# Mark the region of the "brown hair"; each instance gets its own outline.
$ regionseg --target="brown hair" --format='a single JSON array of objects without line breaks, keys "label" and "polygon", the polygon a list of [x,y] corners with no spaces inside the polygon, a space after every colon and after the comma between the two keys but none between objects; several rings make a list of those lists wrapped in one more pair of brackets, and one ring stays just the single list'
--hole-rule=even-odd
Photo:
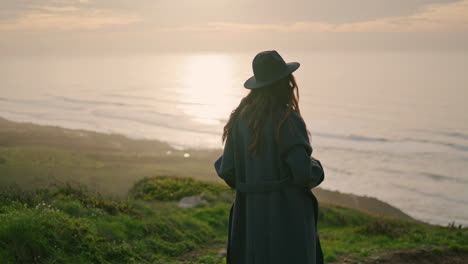
[{"label": "brown hair", "polygon": [[[293,75],[289,74],[288,76],[270,85],[260,88],[250,90],[249,94],[243,98],[238,106],[231,113],[228,121],[223,130],[222,140],[223,144],[232,132],[232,129],[239,116],[246,117],[247,124],[252,133],[252,139],[248,147],[249,152],[254,156],[258,153],[262,145],[262,136],[264,124],[267,115],[271,116],[276,129],[275,134],[275,140],[279,144],[279,135],[281,127],[293,111],[297,112],[300,116],[299,104],[298,106],[299,97],[299,93],[297,84]],[[280,118],[272,115],[277,109],[283,107],[285,110]]]}]

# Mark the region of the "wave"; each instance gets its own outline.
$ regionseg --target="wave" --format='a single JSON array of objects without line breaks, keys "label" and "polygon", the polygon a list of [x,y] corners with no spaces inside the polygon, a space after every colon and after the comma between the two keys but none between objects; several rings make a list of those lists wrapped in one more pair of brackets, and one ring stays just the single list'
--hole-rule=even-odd
[{"label": "wave", "polygon": [[404,185],[396,184],[392,184],[392,185],[401,189],[403,189],[419,194],[423,196],[436,198],[439,199],[450,202],[457,203],[464,205],[466,205],[468,202],[467,200],[464,200],[456,199],[439,194],[441,193],[431,192],[426,192],[413,188]]},{"label": "wave", "polygon": [[[26,112],[22,111],[6,110],[2,110],[2,114],[3,113],[16,116],[26,117],[28,119],[25,121],[37,124],[49,124],[48,120],[49,121],[60,121],[71,122],[75,124],[79,123],[80,124],[84,124],[90,127],[94,127],[96,124],[93,122],[85,120],[76,120],[78,119],[71,120],[70,118],[58,117],[53,117],[48,113]],[[18,120],[13,118],[6,118],[9,120],[15,122],[19,121]],[[62,127],[66,127],[70,128],[68,126],[64,126]]]},{"label": "wave", "polygon": [[2,112],[14,115],[24,116],[32,118],[37,120],[38,119],[46,119],[45,116],[46,115],[42,113],[32,112],[18,111],[7,109],[9,110],[3,110],[2,108]]},{"label": "wave", "polygon": [[53,97],[61,100],[67,102],[75,103],[79,104],[96,105],[104,105],[117,106],[122,107],[120,106],[143,107],[151,107],[151,105],[139,104],[132,104],[120,102],[110,101],[100,100],[80,99],[73,98],[62,96],[53,96]]},{"label": "wave", "polygon": [[[142,110],[152,110],[156,104],[123,102],[118,100],[92,99],[75,98],[68,96],[52,95],[48,93],[49,99],[38,100],[14,99],[4,97],[0,97],[0,102],[6,102],[3,108],[12,108],[7,104],[17,105],[21,106],[17,108],[13,107],[13,109],[22,110],[26,112],[33,112],[32,109],[27,109],[23,106],[32,106],[29,108],[40,108],[36,113],[47,112],[58,109],[79,113],[90,108],[86,105],[101,106],[112,106],[116,108],[136,108]],[[320,133],[313,133],[313,136],[342,140],[350,142],[363,142],[370,143],[365,147],[368,149],[373,147],[373,143],[380,144],[376,146],[379,150],[392,149],[397,150],[406,144],[416,143],[429,144],[441,146],[465,153],[468,152],[468,145],[459,143],[433,139],[428,139],[412,137],[400,138],[397,139],[356,134]],[[120,117],[114,114],[101,117],[107,118],[118,119],[137,122],[154,126],[153,125],[186,131],[195,130],[194,132],[219,135],[208,130],[211,126],[202,127],[185,115],[173,115],[168,113],[154,112],[145,118],[137,117],[138,113],[130,117]],[[160,102],[170,104],[204,105],[201,104],[148,97],[109,93],[110,96],[125,98],[144,99],[150,102]],[[433,147],[429,146],[418,145],[414,146],[408,145],[408,149],[419,151],[418,154],[429,154],[433,153]],[[468,139],[468,135],[461,132],[434,132],[462,140]],[[359,146],[347,146],[357,150]],[[184,124],[183,122],[193,122],[193,125]],[[173,118],[173,120],[167,120],[167,116]],[[215,121],[223,123],[225,119]],[[175,121],[179,125],[172,125]],[[158,117],[164,119],[158,121]],[[179,119],[184,121],[180,123]],[[41,111],[42,107],[45,111]]]},{"label": "wave", "polygon": [[422,172],[419,174],[437,181],[450,181],[458,183],[468,183],[468,180],[462,179],[457,178],[445,175],[433,173],[427,172]]},{"label": "wave", "polygon": [[405,138],[401,141],[409,141],[421,143],[425,143],[438,145],[445,146],[451,148],[455,150],[463,151],[464,152],[468,151],[468,146],[462,144],[458,144],[449,142],[445,142],[436,140],[418,139],[412,138]]},{"label": "wave", "polygon": [[[196,128],[196,126],[187,126],[188,123],[194,123],[184,116],[178,115],[173,115],[162,113],[162,114],[155,112],[147,113],[145,114],[158,115],[161,117],[159,118],[145,118],[134,116],[130,116],[118,115],[103,111],[97,110],[90,112],[95,116],[110,119],[122,120],[134,122],[151,126],[155,126],[160,127],[182,131],[194,133],[215,135],[219,136],[219,132],[208,129]],[[206,127],[205,125],[201,127]]]},{"label": "wave", "polygon": [[360,135],[350,134],[345,135],[345,134],[318,133],[313,133],[313,135],[321,137],[337,139],[349,141],[359,142],[380,143],[415,143],[432,144],[452,148],[452,149],[464,152],[468,152],[468,146],[466,145],[440,141],[435,140],[431,140],[412,138],[392,139],[388,138],[376,137],[372,137]]},{"label": "wave", "polygon": [[434,133],[450,137],[455,138],[461,139],[468,140],[468,134],[467,134],[460,132],[449,132],[439,131]]},{"label": "wave", "polygon": [[31,105],[35,106],[39,106],[49,108],[53,108],[67,110],[81,110],[84,108],[82,107],[72,106],[68,105],[64,105],[56,104],[56,102],[44,100],[36,100],[18,99],[6,98],[2,97],[4,98],[0,98],[0,101],[7,102],[5,103],[24,105],[31,106]]},{"label": "wave", "polygon": [[392,174],[404,174],[405,172],[400,170],[385,168],[378,168],[379,171],[386,172]]},{"label": "wave", "polygon": [[349,175],[353,174],[351,172],[346,170],[334,167],[331,167],[327,166],[326,169],[327,170],[333,171],[338,173],[340,174]]},{"label": "wave", "polygon": [[174,100],[160,99],[155,98],[151,97],[129,96],[123,95],[111,95],[109,96],[116,98],[131,98],[140,100],[144,100],[148,101],[153,102],[153,104],[137,103],[131,103],[109,100],[82,99],[78,98],[72,98],[64,96],[60,96],[52,95],[51,96],[60,100],[71,103],[91,105],[98,106],[105,106],[130,107],[135,107],[150,108],[154,107],[158,103],[162,103],[176,105],[197,105],[204,106],[208,104],[188,102]]},{"label": "wave", "polygon": [[[429,178],[436,181],[448,181],[458,183],[468,183],[468,180],[458,178],[441,174],[430,172],[418,172],[417,174],[422,176],[426,178]],[[408,174],[412,174],[414,173],[400,170],[385,168],[379,168],[379,171],[386,172],[386,173],[403,175]]]},{"label": "wave", "polygon": [[439,174],[426,172],[421,172],[420,174],[427,177],[437,181],[446,180],[454,180],[454,178],[447,176]]},{"label": "wave", "polygon": [[314,133],[314,135],[330,138],[341,139],[354,141],[358,141],[377,142],[386,142],[391,140],[384,138],[371,137],[359,135],[352,134],[346,135],[335,134],[321,133]]},{"label": "wave", "polygon": [[106,95],[117,98],[130,98],[140,100],[150,101],[155,102],[159,102],[175,104],[192,105],[208,105],[203,103],[190,102],[174,100],[163,99],[152,97],[135,96],[131,95],[113,94],[106,94]]}]

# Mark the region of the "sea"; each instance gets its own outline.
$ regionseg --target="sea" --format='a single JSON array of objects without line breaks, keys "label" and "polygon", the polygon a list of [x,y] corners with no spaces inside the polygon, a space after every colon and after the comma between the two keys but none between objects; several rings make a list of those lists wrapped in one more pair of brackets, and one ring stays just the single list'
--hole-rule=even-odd
[{"label": "sea", "polygon": [[[325,180],[320,186],[326,189],[374,197],[397,207],[410,216],[426,222],[445,226],[450,223],[468,226],[468,51],[279,51],[287,62],[297,61],[302,65],[294,74],[298,82],[300,95],[299,105],[304,119],[310,131],[314,157],[322,161],[325,172]],[[184,52],[179,53],[130,54],[110,55],[11,56],[0,58],[0,116],[9,120],[123,134],[133,138],[155,139],[167,142],[177,149],[222,149],[221,138],[222,129],[230,113],[248,92],[243,86],[244,81],[252,75],[252,60],[257,52]]]}]

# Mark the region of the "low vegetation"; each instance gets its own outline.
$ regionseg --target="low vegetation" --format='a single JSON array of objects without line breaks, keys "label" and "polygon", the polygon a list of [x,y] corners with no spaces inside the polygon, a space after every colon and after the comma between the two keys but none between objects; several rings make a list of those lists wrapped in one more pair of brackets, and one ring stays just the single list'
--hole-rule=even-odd
[{"label": "low vegetation", "polygon": [[[93,132],[10,122],[0,118],[0,263],[32,263],[45,264],[74,263],[205,264],[220,264],[224,262],[223,249],[226,245],[229,210],[235,194],[214,174],[213,163],[221,151],[179,151],[161,142],[129,139],[118,135],[107,135]],[[430,225],[414,221],[369,214],[338,205],[321,203],[319,213],[319,233],[327,263],[432,263],[461,263],[456,259],[468,259],[468,229],[453,224],[445,227]],[[198,195],[206,202],[194,208],[181,208],[176,205],[182,197]],[[172,176],[186,174],[190,171],[190,178]],[[396,259],[394,252],[404,252]],[[185,152],[189,152],[189,158],[184,157]],[[212,179],[219,182],[205,182]]]},{"label": "low vegetation", "polygon": [[148,201],[170,201],[179,200],[184,197],[198,195],[209,197],[216,196],[223,192],[229,192],[229,189],[225,185],[218,183],[210,183],[197,180],[193,178],[187,177],[159,176],[157,177],[146,177],[136,183],[130,190],[131,197]]},{"label": "low vegetation", "polygon": [[[83,187],[66,186],[32,191],[25,191],[18,188],[8,188],[0,191],[0,263],[178,263],[176,258],[203,245],[221,244],[225,239],[229,207],[228,203],[212,203],[208,206],[193,208],[178,208],[174,202],[167,202],[167,197],[149,202],[135,199],[111,199],[103,197],[97,193],[89,191]],[[209,263],[219,263],[219,256]],[[163,187],[165,182],[170,186],[169,181],[160,181]]]},{"label": "low vegetation", "polygon": [[34,189],[38,187],[45,188],[51,184],[58,184],[71,183],[84,185],[103,194],[124,197],[129,190],[137,180],[154,175],[179,175],[184,172],[190,172],[190,177],[203,180],[208,180],[221,182],[215,174],[213,166],[214,161],[221,154],[221,150],[177,150],[165,143],[155,140],[142,140],[132,139],[121,135],[100,133],[89,131],[69,129],[51,126],[43,126],[25,123],[16,123],[0,118],[0,186],[17,184],[24,188]]},{"label": "low vegetation", "polygon": [[[384,255],[389,252],[413,249],[421,249],[421,252],[428,252],[433,253],[437,256],[455,252],[457,256],[462,255],[468,258],[468,228],[464,228],[452,226],[445,227],[426,224],[420,222],[400,219],[382,216],[370,215],[338,206],[322,205],[319,223],[319,229],[320,235],[323,240],[324,255],[327,261],[342,261],[345,259],[353,263],[363,262],[368,263],[366,260],[371,259],[378,259],[380,255]],[[385,263],[395,263],[393,262],[382,262]],[[437,262],[426,262],[429,263],[439,263]],[[329,215],[331,212],[333,216]]]},{"label": "low vegetation", "polygon": [[[186,178],[159,176],[143,179],[136,183],[129,193],[128,198],[115,198],[105,197],[82,186],[52,186],[46,189],[28,190],[13,187],[5,188],[0,192],[0,263],[163,263],[178,264],[187,263],[211,264],[224,262],[224,255],[218,252],[225,246],[229,209],[235,194],[228,188],[220,184],[214,184]],[[321,204],[319,218],[319,230],[326,261],[354,260],[359,261],[394,250],[421,248],[432,254],[442,254],[449,252],[468,255],[468,229],[453,226],[445,227],[422,224],[418,222],[380,216],[371,215],[337,205]],[[180,198],[193,195],[205,195],[211,203],[193,208],[179,208],[176,203]]]}]

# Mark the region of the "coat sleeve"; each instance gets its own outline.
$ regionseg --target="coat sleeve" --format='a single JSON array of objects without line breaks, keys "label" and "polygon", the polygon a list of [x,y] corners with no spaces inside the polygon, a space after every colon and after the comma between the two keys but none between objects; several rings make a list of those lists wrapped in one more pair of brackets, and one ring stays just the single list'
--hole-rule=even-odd
[{"label": "coat sleeve", "polygon": [[235,172],[234,159],[234,151],[232,141],[232,136],[228,136],[224,149],[223,154],[215,161],[214,166],[217,173],[219,177],[223,179],[233,190],[236,186]]},{"label": "coat sleeve", "polygon": [[304,121],[296,112],[292,112],[290,120],[285,123],[282,135],[282,152],[283,159],[290,170],[294,183],[309,188],[313,188],[319,185],[324,179],[324,171],[320,161],[311,157],[312,150]]}]

